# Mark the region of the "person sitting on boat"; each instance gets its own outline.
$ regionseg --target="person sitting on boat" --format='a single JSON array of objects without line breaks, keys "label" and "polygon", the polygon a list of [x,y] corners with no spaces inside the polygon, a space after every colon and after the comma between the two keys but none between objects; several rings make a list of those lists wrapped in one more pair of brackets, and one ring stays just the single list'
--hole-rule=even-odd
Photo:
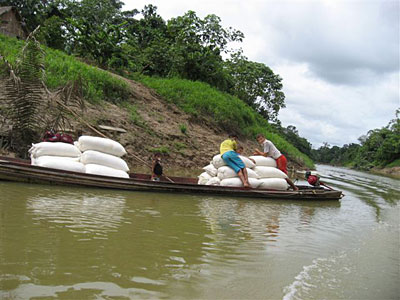
[{"label": "person sitting on boat", "polygon": [[308,183],[311,185],[316,187],[323,186],[329,189],[329,190],[333,190],[333,188],[329,186],[325,183],[321,181],[319,175],[312,175],[310,171],[308,169],[305,174],[305,178],[306,178]]},{"label": "person sitting on boat", "polygon": [[[258,155],[274,158],[277,164],[277,168],[286,174],[288,174],[287,167],[287,160],[285,156],[281,153],[271,141],[267,140],[263,134],[258,134],[256,138],[257,142],[262,146],[263,146],[263,151],[260,151],[260,150],[256,148],[253,154]],[[290,179],[291,178],[286,178],[286,180],[290,186],[293,190],[298,190],[298,189]]]},{"label": "person sitting on boat", "polygon": [[237,173],[245,188],[249,188],[251,187],[248,180],[248,176],[247,171],[245,165],[241,159],[239,158],[239,154],[236,152],[237,148],[237,141],[238,137],[234,134],[230,134],[228,139],[223,141],[220,146],[220,153],[222,158],[226,164],[230,167]]},{"label": "person sitting on boat", "polygon": [[320,179],[318,175],[312,175],[310,171],[306,171],[305,176],[306,179],[309,184],[313,186],[319,187],[321,184]]},{"label": "person sitting on boat", "polygon": [[163,169],[161,163],[161,157],[160,153],[155,153],[153,157],[152,166],[152,171],[151,180],[154,181],[160,181],[160,177],[161,177],[163,173]]}]

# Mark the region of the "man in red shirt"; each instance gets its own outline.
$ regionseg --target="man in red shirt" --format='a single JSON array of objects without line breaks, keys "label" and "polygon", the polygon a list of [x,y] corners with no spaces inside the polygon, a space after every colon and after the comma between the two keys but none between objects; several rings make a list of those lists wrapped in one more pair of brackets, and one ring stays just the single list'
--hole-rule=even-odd
[{"label": "man in red shirt", "polygon": [[310,171],[306,171],[305,176],[309,184],[313,186],[318,186],[316,187],[320,186],[321,183],[320,182],[319,177],[315,175],[311,175],[311,172]]}]

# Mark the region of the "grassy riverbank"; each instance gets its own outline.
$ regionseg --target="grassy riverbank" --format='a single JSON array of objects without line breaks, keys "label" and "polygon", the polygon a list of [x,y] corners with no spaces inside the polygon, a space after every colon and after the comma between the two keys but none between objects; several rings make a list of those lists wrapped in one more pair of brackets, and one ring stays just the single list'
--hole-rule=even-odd
[{"label": "grassy riverbank", "polygon": [[[119,138],[136,148],[135,152],[152,153],[154,149],[165,149],[164,154],[177,164],[187,166],[189,161],[201,168],[208,158],[218,146],[220,142],[230,132],[238,133],[249,155],[256,145],[253,139],[257,133],[263,133],[280,149],[297,168],[303,167],[314,168],[312,160],[275,132],[268,122],[241,100],[218,90],[205,83],[175,78],[164,79],[135,75],[133,81],[89,65],[60,51],[46,47],[42,47],[45,53],[46,85],[52,90],[62,87],[69,82],[75,81],[81,89],[80,96],[92,106],[91,113],[85,113],[84,118],[91,125],[104,124],[127,129],[126,135]],[[0,35],[0,53],[14,66],[25,42]],[[195,163],[193,157],[204,156]],[[141,82],[145,87],[136,82]]]}]

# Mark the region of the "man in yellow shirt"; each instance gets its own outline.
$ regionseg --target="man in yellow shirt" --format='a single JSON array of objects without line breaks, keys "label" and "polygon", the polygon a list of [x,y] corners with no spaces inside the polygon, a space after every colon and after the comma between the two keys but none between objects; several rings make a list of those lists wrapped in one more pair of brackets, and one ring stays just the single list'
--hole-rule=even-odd
[{"label": "man in yellow shirt", "polygon": [[249,184],[247,171],[245,165],[241,159],[236,151],[237,147],[237,141],[238,137],[234,134],[230,134],[228,139],[223,141],[220,146],[220,153],[222,158],[226,164],[230,167],[237,173],[243,184],[244,188],[250,188],[250,184]]}]

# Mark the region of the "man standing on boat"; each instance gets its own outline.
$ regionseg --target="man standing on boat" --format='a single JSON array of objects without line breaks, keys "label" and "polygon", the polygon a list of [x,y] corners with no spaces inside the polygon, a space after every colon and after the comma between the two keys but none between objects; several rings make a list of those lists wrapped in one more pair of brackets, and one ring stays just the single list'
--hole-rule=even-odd
[{"label": "man standing on boat", "polygon": [[230,134],[228,139],[223,141],[220,146],[220,152],[221,156],[225,163],[237,173],[245,188],[250,188],[250,184],[249,184],[247,171],[245,165],[241,159],[236,151],[237,149],[237,141],[238,137],[234,134]]},{"label": "man standing on boat", "polygon": [[[283,172],[287,175],[288,174],[287,167],[287,161],[286,157],[282,154],[281,153],[271,141],[267,140],[263,134],[258,134],[256,138],[257,142],[262,146],[263,146],[263,152],[256,148],[254,153],[252,154],[257,155],[274,158],[275,160],[277,164],[277,168]],[[287,177],[286,180],[293,190],[298,190],[298,189],[291,180]]]}]

